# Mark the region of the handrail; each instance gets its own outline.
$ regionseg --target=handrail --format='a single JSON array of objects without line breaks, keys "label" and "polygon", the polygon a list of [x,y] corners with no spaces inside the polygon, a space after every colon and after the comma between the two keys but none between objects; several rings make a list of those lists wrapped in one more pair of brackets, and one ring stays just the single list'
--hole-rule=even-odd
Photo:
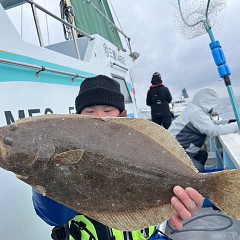
[{"label": "handrail", "polygon": [[[99,14],[114,28],[126,38],[128,42],[129,46],[130,53],[131,51],[132,53],[131,49],[130,44],[130,37],[129,37],[119,28],[111,21],[110,21],[108,17],[104,15],[105,14],[101,12],[100,9],[99,9],[93,4],[91,0],[84,0],[84,2],[91,5],[97,12]],[[118,48],[124,52],[126,52],[126,49],[122,48]]]},{"label": "handrail", "polygon": [[86,76],[85,76],[73,73],[66,72],[53,69],[42,66],[30,64],[20,62],[11,60],[8,60],[0,58],[0,63],[16,66],[28,68],[36,70],[39,70],[36,72],[36,76],[39,76],[40,72],[44,71],[48,71],[49,72],[64,75],[73,77],[72,78],[72,82],[75,78],[79,78],[84,79],[88,77]]},{"label": "handrail", "polygon": [[[27,1],[30,5],[31,4],[33,15],[38,36],[39,42],[41,47],[44,47],[43,40],[41,33],[41,31],[37,15],[35,8],[37,8],[47,14],[64,24],[70,27],[72,30],[73,32],[73,29],[77,32],[87,37],[91,40],[95,39],[94,38],[77,28],[73,25],[63,20],[49,11],[33,1],[29,0],[25,0],[26,3]],[[78,59],[80,59],[80,55],[77,41],[75,36],[73,36],[74,44]]]},{"label": "handrail", "polygon": [[95,39],[86,33],[82,31],[73,25],[63,20],[49,11],[44,8],[40,5],[34,2],[35,1],[28,0],[24,0],[27,2],[31,4],[33,4],[40,10],[54,18],[62,23],[67,25],[68,26],[72,28],[81,34],[83,34],[83,35],[88,37],[91,40]]},{"label": "handrail", "polygon": [[125,33],[112,22],[110,21],[108,17],[107,17],[93,4],[91,0],[85,0],[86,3],[91,5],[106,21],[112,26],[120,33],[125,37],[125,38],[130,39]]},{"label": "handrail", "polygon": [[111,67],[115,66],[120,68],[126,71],[130,70],[129,69],[122,66],[114,62],[110,62],[111,66]]}]

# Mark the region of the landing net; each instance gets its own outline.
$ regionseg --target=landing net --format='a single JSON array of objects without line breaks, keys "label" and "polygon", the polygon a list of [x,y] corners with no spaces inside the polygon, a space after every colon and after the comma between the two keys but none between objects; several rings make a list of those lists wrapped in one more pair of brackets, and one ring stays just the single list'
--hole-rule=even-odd
[{"label": "landing net", "polygon": [[210,29],[218,30],[222,25],[224,17],[224,10],[226,6],[226,0],[168,0],[174,6],[174,10],[175,23],[176,27],[180,32],[183,37],[187,39],[191,39],[202,35],[207,33],[207,29],[212,28]]}]

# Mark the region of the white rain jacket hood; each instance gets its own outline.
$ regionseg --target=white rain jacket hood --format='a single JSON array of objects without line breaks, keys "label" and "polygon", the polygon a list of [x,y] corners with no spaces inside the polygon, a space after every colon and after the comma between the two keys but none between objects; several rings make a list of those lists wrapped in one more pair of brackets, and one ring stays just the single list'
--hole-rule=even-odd
[{"label": "white rain jacket hood", "polygon": [[200,108],[206,113],[207,113],[218,104],[219,100],[219,98],[217,94],[213,89],[209,88],[202,88],[197,92],[193,98],[192,103]]},{"label": "white rain jacket hood", "polygon": [[236,122],[229,124],[225,124],[217,125],[212,121],[208,112],[214,107],[218,104],[219,100],[217,93],[213,89],[209,88],[202,88],[197,92],[193,98],[192,102],[189,103],[180,116],[173,121],[169,129],[169,130],[176,138],[188,153],[198,153],[205,141],[207,136],[210,137],[215,137],[220,135],[238,131],[238,126]]}]

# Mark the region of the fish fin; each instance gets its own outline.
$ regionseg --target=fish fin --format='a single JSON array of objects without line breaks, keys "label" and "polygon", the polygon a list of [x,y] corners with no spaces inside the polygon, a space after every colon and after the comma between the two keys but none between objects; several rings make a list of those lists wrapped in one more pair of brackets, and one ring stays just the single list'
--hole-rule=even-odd
[{"label": "fish fin", "polygon": [[109,227],[123,231],[131,231],[145,228],[146,227],[160,225],[164,220],[169,219],[172,215],[176,213],[174,209],[171,204],[166,204],[161,206],[145,209],[138,209],[137,211],[133,212],[123,212],[125,211],[119,212],[100,213],[92,212],[85,212],[84,214],[96,220]]},{"label": "fish fin", "polygon": [[66,152],[57,153],[53,155],[52,160],[56,163],[62,165],[74,164],[78,163],[81,159],[84,153],[84,150],[82,149],[73,149],[75,150],[64,151]]},{"label": "fish fin", "polygon": [[3,159],[7,156],[7,152],[4,146],[3,147],[4,143],[3,145],[2,141],[0,141],[0,155],[1,159]]},{"label": "fish fin", "polygon": [[198,172],[192,161],[183,148],[172,134],[167,130],[159,125],[155,123],[145,119],[135,118],[114,118],[109,120],[116,122],[117,122],[134,129],[146,135],[153,140],[164,147],[166,149],[178,159],[188,166],[189,169],[195,172]]},{"label": "fish fin", "polygon": [[237,220],[240,220],[240,170],[225,170],[220,172],[208,173],[210,174],[214,174],[214,181],[216,185],[215,187],[215,191],[209,196],[209,199],[219,208],[231,217]]},{"label": "fish fin", "polygon": [[34,188],[37,192],[44,196],[46,196],[46,188],[40,185],[35,185]]},{"label": "fish fin", "polygon": [[21,180],[24,181],[26,181],[29,177],[28,176],[24,176],[22,175],[16,174],[16,177]]}]

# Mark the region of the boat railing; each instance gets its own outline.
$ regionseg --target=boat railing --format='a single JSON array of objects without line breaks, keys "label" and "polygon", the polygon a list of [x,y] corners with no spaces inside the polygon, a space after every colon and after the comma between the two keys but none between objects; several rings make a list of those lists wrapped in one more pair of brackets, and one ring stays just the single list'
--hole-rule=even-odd
[{"label": "boat railing", "polygon": [[[68,22],[64,20],[40,5],[34,1],[30,0],[23,0],[26,2],[30,4],[31,6],[34,22],[36,29],[38,39],[40,47],[45,47],[44,44],[42,32],[41,30],[39,18],[36,9],[40,10],[40,11],[53,18],[65,26],[66,26],[71,29],[72,34],[72,38],[74,43],[76,54],[78,59],[82,59],[81,58],[79,51],[79,44],[77,40],[78,36],[84,36],[91,40],[95,38],[90,35],[75,26],[75,25]],[[90,0],[87,0],[86,3],[91,5],[97,12],[100,15],[113,27],[121,34],[123,35],[125,39],[127,39],[130,52],[131,52],[130,43],[130,38],[119,28],[112,22],[108,19],[108,17],[103,14]],[[123,48],[119,50],[125,51],[127,51]],[[7,5],[8,8],[11,8],[11,5]],[[23,2],[19,3],[22,4]]]},{"label": "boat railing", "polygon": [[113,27],[127,39],[129,39],[129,37],[119,28],[106,17],[97,7],[93,4],[91,0],[85,0],[85,2],[91,5],[104,19]]},{"label": "boat railing", "polygon": [[208,146],[210,154],[210,155],[214,154],[215,160],[215,168],[218,169],[239,169],[240,167],[240,137],[239,133],[231,133],[229,134],[225,134],[218,137],[212,138],[208,138]]},{"label": "boat railing", "polygon": [[[48,15],[52,17],[63,24],[66,25],[71,28],[72,32],[75,30],[78,33],[83,36],[85,36],[91,40],[95,39],[94,38],[86,33],[82,31],[78,28],[71,24],[66,21],[65,21],[56,15],[52,13],[40,5],[33,1],[29,0],[24,0],[27,2],[30,4],[31,4],[32,11],[36,29],[40,46],[44,48],[44,44],[40,26],[38,17],[37,13],[36,8]],[[76,53],[77,54],[77,58],[80,59],[79,47],[75,36],[76,35],[72,34]]]},{"label": "boat railing", "polygon": [[77,78],[85,79],[88,76],[85,76],[73,73],[57,70],[49,68],[42,66],[38,66],[34,64],[29,64],[21,62],[0,58],[0,63],[6,64],[10,65],[15,66],[36,70],[36,77],[39,77],[42,71],[43,72],[48,72],[63,75],[72,77],[72,81]]}]

